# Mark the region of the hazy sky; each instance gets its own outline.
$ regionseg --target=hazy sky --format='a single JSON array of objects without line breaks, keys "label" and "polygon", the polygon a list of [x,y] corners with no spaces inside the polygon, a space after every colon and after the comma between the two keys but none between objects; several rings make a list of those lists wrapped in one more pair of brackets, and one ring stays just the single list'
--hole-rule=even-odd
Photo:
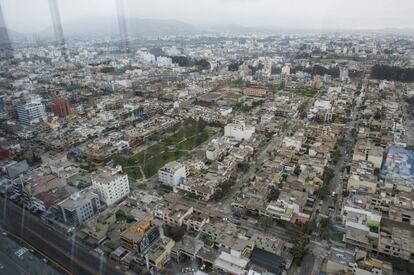
[{"label": "hazy sky", "polygon": [[[267,26],[322,29],[332,28],[353,29],[359,29],[393,27],[414,27],[414,0],[124,0],[125,4],[126,16],[131,17],[162,19],[173,19],[195,24],[238,24],[246,26]],[[51,25],[48,4],[48,0],[0,0],[6,23],[9,28],[21,32],[33,32],[45,29]],[[63,23],[82,18],[107,16],[112,22],[116,13],[116,0],[57,0],[58,2]]]}]

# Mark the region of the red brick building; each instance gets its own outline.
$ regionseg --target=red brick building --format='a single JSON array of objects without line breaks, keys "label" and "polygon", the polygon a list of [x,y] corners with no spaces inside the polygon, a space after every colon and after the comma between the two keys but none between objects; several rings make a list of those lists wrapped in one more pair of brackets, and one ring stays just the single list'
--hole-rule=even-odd
[{"label": "red brick building", "polygon": [[70,106],[68,101],[64,99],[58,99],[54,101],[52,105],[52,112],[57,116],[61,117],[65,117],[70,114],[73,113],[73,109]]}]

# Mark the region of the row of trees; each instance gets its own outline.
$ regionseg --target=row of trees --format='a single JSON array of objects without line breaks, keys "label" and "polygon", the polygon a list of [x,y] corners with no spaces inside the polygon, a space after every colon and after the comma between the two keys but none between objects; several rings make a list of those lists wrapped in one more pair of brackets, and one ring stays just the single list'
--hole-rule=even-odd
[{"label": "row of trees", "polygon": [[371,69],[371,77],[377,79],[381,79],[397,81],[404,82],[414,82],[414,68],[403,68],[395,66],[381,65],[374,65]]},{"label": "row of trees", "polygon": [[406,101],[409,107],[408,110],[410,116],[414,118],[414,107],[413,109],[414,103],[414,96],[406,98]]},{"label": "row of trees", "polygon": [[211,64],[205,59],[194,59],[184,56],[170,56],[170,59],[171,57],[173,63],[177,64],[182,67],[190,67],[195,66],[201,70],[209,69],[211,68]]},{"label": "row of trees", "polygon": [[338,67],[333,67],[327,68],[323,66],[319,65],[315,65],[312,67],[305,68],[304,66],[296,66],[293,68],[291,73],[296,73],[294,72],[302,71],[308,73],[312,75],[320,75],[322,76],[326,74],[330,75],[334,77],[339,77],[340,73],[340,71]]}]

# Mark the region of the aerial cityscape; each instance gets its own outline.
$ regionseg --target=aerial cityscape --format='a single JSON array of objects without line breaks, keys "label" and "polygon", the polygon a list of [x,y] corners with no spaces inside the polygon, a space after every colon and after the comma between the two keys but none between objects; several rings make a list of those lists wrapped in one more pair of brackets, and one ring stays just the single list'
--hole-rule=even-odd
[{"label": "aerial cityscape", "polygon": [[[377,13],[370,11],[374,2],[315,0],[312,5],[303,0],[292,1],[303,6],[297,8],[278,0],[222,0],[202,1],[174,0],[109,0],[95,1],[41,0],[35,5],[30,0],[0,0],[0,274],[82,274],[172,274],[193,275],[216,274],[251,275],[371,275],[414,274],[414,20],[414,2],[379,0]],[[337,12],[319,20],[317,8],[324,3],[330,6],[323,10]],[[316,17],[303,15],[314,8]],[[90,18],[78,19],[90,12]],[[111,19],[102,15],[111,11]]]}]

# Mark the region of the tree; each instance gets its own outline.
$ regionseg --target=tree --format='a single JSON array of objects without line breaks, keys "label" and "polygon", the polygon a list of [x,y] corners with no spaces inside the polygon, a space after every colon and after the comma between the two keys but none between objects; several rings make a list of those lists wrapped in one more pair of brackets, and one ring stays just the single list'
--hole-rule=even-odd
[{"label": "tree", "polygon": [[164,229],[165,235],[171,238],[176,242],[180,241],[183,237],[185,233],[185,230],[181,227],[174,226],[174,227],[166,225],[165,224]]},{"label": "tree", "polygon": [[329,196],[329,190],[327,186],[325,185],[323,186],[317,190],[317,193],[322,201],[328,194]]},{"label": "tree", "polygon": [[195,65],[199,67],[202,70],[210,69],[211,66],[209,62],[205,59],[200,59],[202,60],[197,60],[195,61]]},{"label": "tree", "polygon": [[403,82],[413,82],[414,80],[414,68],[404,68],[395,66],[381,65],[374,65],[371,69],[371,77],[377,79],[381,79],[398,81]]},{"label": "tree", "polygon": [[329,235],[329,231],[331,228],[332,224],[331,219],[327,217],[328,218],[322,218],[320,221],[319,226],[320,224],[319,230],[320,236],[324,238],[327,238]]},{"label": "tree", "polygon": [[338,148],[337,148],[333,151],[332,156],[332,162],[335,166],[336,165],[341,155],[341,154]]},{"label": "tree", "polygon": [[187,67],[191,65],[191,62],[189,58],[185,56],[170,56],[171,59],[174,64],[178,64],[181,67]]},{"label": "tree", "polygon": [[238,167],[239,171],[246,172],[247,172],[249,168],[249,164],[247,162],[243,161],[243,162],[238,163]]},{"label": "tree", "polygon": [[[301,226],[302,233],[308,235],[312,233],[317,227],[316,223],[316,219],[314,217],[310,222],[306,223]],[[316,209],[317,211],[320,209]]]},{"label": "tree", "polygon": [[331,180],[334,178],[334,172],[331,168],[327,168],[327,166],[324,170],[322,177],[323,180],[325,185],[329,185]]},{"label": "tree", "polygon": [[102,73],[113,73],[115,72],[115,68],[110,66],[111,67],[105,67],[100,70]]},{"label": "tree", "polygon": [[277,200],[280,194],[280,190],[276,187],[272,186],[271,185],[270,190],[267,196],[267,200],[268,202],[272,201]]},{"label": "tree", "polygon": [[342,193],[342,196],[345,198],[349,196],[349,191],[348,190],[344,190]]},{"label": "tree", "polygon": [[228,70],[233,72],[238,71],[239,67],[243,62],[241,61],[235,61],[228,65]]},{"label": "tree", "polygon": [[293,263],[294,263],[298,266],[300,266],[303,259],[308,253],[308,248],[307,246],[309,242],[309,236],[307,235],[301,235],[296,241],[295,239],[294,245],[290,250],[291,255],[292,253],[293,259]]}]

